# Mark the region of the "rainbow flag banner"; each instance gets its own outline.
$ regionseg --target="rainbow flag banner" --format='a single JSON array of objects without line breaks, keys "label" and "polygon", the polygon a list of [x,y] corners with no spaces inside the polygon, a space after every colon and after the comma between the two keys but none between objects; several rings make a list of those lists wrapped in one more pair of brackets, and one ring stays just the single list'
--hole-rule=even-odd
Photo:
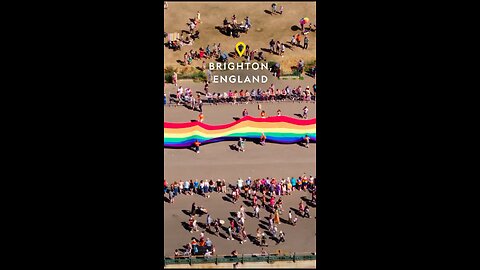
[{"label": "rainbow flag banner", "polygon": [[236,141],[241,137],[250,140],[258,140],[263,132],[267,138],[267,142],[289,144],[301,142],[307,133],[310,138],[310,142],[316,142],[316,118],[306,120],[293,118],[285,116],[279,116],[264,118],[256,118],[248,116],[229,124],[221,125],[210,125],[198,122],[176,123],[164,122],[164,148],[187,148],[192,146],[194,141],[198,140],[202,145],[222,141]]}]

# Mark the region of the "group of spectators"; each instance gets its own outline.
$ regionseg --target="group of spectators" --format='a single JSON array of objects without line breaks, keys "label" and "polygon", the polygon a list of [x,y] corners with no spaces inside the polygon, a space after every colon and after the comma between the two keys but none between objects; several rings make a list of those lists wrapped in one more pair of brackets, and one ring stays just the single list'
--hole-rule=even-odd
[{"label": "group of spectators", "polygon": [[[302,86],[294,87],[287,86],[282,89],[275,88],[273,84],[267,89],[263,90],[260,88],[251,90],[251,91],[241,89],[240,91],[235,90],[235,91],[230,90],[227,92],[216,92],[210,93],[208,90],[208,82],[205,88],[205,97],[202,102],[202,98],[199,93],[195,98],[190,88],[178,87],[177,92],[174,96],[176,100],[174,100],[170,96],[170,103],[174,102],[178,105],[183,104],[189,104],[193,107],[203,102],[203,101],[210,104],[229,104],[227,103],[239,104],[251,102],[270,101],[303,101],[307,102],[316,100],[316,85],[315,83],[311,89],[309,85],[302,89]],[[167,104],[167,97],[165,92],[164,97],[164,104]]]},{"label": "group of spectators", "polygon": [[[305,173],[301,176],[278,179],[268,177],[252,180],[250,176],[245,180],[238,178],[236,186],[231,185],[230,187],[232,194],[233,202],[236,202],[240,196],[244,196],[246,198],[256,200],[255,197],[267,195],[268,196],[283,196],[290,195],[292,192],[301,190],[305,191],[310,190],[316,190],[317,181],[316,177],[310,176],[309,178]],[[173,203],[175,197],[181,194],[188,195],[198,194],[205,197],[209,197],[209,193],[215,192],[220,193],[227,193],[227,184],[225,179],[218,179],[215,181],[211,179],[200,180],[196,179],[173,181],[175,182],[169,184],[165,178],[164,180],[164,194],[169,194],[169,202]]]},{"label": "group of spectators", "polygon": [[[316,177],[304,175],[296,177],[277,179],[268,177],[252,180],[250,176],[245,180],[240,178],[236,181],[236,185],[230,185],[232,202],[236,203],[241,196],[250,201],[253,209],[253,217],[260,220],[260,210],[261,208],[270,213],[268,217],[269,226],[267,230],[277,244],[281,242],[285,242],[285,233],[276,226],[281,224],[280,217],[284,209],[282,196],[287,196],[296,191],[307,191],[311,193],[310,203],[316,206],[316,195],[317,181]],[[175,256],[203,255],[208,257],[215,253],[215,247],[210,239],[205,237],[205,229],[218,236],[222,228],[227,234],[227,240],[238,240],[241,245],[249,239],[246,229],[246,215],[245,208],[242,204],[233,218],[229,218],[229,225],[219,218],[214,218],[209,214],[207,209],[198,206],[192,202],[188,224],[189,229],[191,233],[200,231],[196,216],[207,215],[205,224],[202,228],[200,235],[200,241],[193,237],[191,242],[185,245],[186,251],[182,253],[175,249]],[[204,180],[176,181],[170,185],[164,179],[164,192],[168,192],[171,198],[175,194],[199,194],[204,195],[210,192],[227,193],[227,185],[225,179],[218,179],[215,184],[212,178],[211,180]],[[257,245],[262,246],[268,246],[266,234],[258,227],[255,235],[251,235]],[[303,218],[310,218],[309,206],[302,201],[300,201],[297,213]],[[287,224],[294,226],[297,224],[298,219],[297,215],[293,216],[292,211],[289,209]]]}]

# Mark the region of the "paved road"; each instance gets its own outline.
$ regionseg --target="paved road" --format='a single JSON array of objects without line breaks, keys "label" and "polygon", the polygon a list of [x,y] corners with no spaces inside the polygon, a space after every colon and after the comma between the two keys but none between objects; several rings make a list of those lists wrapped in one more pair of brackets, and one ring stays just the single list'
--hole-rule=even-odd
[{"label": "paved road", "polygon": [[[262,146],[248,142],[244,153],[233,151],[228,146],[234,142],[221,142],[203,146],[199,154],[187,149],[164,149],[164,164],[165,178],[169,183],[180,179],[225,178],[227,182],[233,184],[238,177],[274,177],[279,178],[297,176],[304,174],[316,176],[316,144],[312,144],[308,149],[295,144],[290,145],[270,144]],[[223,199],[224,194],[215,193],[208,199],[197,195],[189,196],[181,195],[176,198],[174,204],[164,203],[164,212],[165,256],[172,255],[175,249],[179,249],[191,240],[192,236],[199,237],[199,233],[190,233],[182,226],[182,222],[188,222],[188,215],[181,210],[190,210],[192,202],[206,207],[214,218],[218,217],[225,220],[230,216],[230,212],[236,212],[244,201],[234,204]],[[292,252],[316,252],[315,239],[316,208],[311,208],[312,219],[300,219],[296,227],[284,224],[279,225],[279,230],[283,230],[286,234],[287,243],[282,243],[277,246],[269,239],[270,245],[266,250],[271,253],[279,249]],[[248,109],[251,116],[259,114],[256,103],[246,105],[230,105],[204,106],[205,122],[212,124],[220,124],[232,122],[234,117],[239,117],[244,107]],[[235,249],[240,253],[258,253],[261,249],[250,242],[241,245],[238,241],[229,241],[220,237],[207,234],[215,245],[218,254],[228,254]],[[295,103],[291,102],[279,103],[262,103],[268,115],[276,114],[277,109],[281,109],[283,114],[295,117],[296,112],[300,114],[305,103]],[[193,112],[183,107],[165,107],[165,121],[174,122],[182,122],[197,119],[198,112]],[[292,207],[297,209],[303,195],[310,198],[310,194],[300,191],[283,198],[285,210]],[[255,234],[256,229],[261,223],[257,220],[247,216],[246,223],[246,230],[248,234]],[[316,111],[314,104],[309,104],[311,117],[315,117]],[[267,213],[263,210],[261,214],[262,222],[266,222]],[[202,216],[198,222],[205,222],[207,216]],[[246,207],[246,212],[252,212],[251,207]],[[282,218],[288,218],[286,212]]]}]

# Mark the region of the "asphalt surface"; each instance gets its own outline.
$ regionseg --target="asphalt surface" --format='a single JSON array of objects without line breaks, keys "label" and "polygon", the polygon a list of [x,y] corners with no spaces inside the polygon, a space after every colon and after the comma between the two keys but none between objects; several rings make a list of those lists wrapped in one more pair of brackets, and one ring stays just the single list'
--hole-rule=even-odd
[{"label": "asphalt surface", "polygon": [[[288,145],[268,143],[264,147],[247,141],[246,152],[238,152],[230,149],[229,145],[235,142],[220,142],[201,146],[199,154],[187,149],[164,149],[164,176],[170,184],[175,180],[186,179],[225,178],[228,184],[234,184],[239,177],[246,179],[249,175],[253,179],[263,177],[274,177],[278,179],[289,177],[297,177],[303,174],[316,176],[316,144],[312,143],[309,149],[296,144]],[[244,197],[235,205],[227,199],[224,194],[213,193],[210,198],[205,198],[198,195],[180,195],[175,198],[175,203],[171,204],[164,200],[164,233],[165,237],[164,248],[164,255],[172,256],[175,249],[181,249],[194,237],[199,238],[200,232],[191,233],[183,227],[182,222],[188,223],[189,216],[185,213],[190,210],[193,202],[208,209],[213,218],[219,218],[227,221],[232,212],[237,212],[242,203],[246,209],[246,233],[255,235],[257,227],[268,225],[267,214],[263,208],[260,212],[261,220],[248,216],[248,212],[253,212],[251,207],[247,206]],[[274,252],[278,250],[293,252],[316,252],[316,209],[312,207],[310,212],[312,219],[299,218],[298,224],[294,227],[288,224],[278,225],[278,229],[284,231],[286,235],[286,242],[276,245],[273,240],[268,239],[269,247],[264,249],[268,252]],[[242,111],[245,107],[251,115],[260,115],[256,104],[241,105],[221,105],[204,106],[205,122],[212,124],[222,124],[234,121],[233,117],[240,117]],[[259,253],[262,249],[251,242],[241,244],[237,241],[231,241],[220,236],[216,236],[206,233],[216,247],[217,254],[229,254],[234,250],[240,253]],[[266,110],[267,115],[275,115],[278,108],[283,114],[294,117],[301,112],[306,103],[280,102],[262,103],[262,109]],[[165,107],[165,121],[174,122],[183,122],[197,119],[198,113],[180,106],[178,107]],[[298,191],[291,195],[282,197],[286,211],[281,218],[288,219],[288,209],[292,208],[297,209],[302,197],[311,198],[311,193]],[[310,117],[315,117],[316,111],[314,102],[308,104]],[[206,223],[206,214],[197,220],[201,223]]]}]

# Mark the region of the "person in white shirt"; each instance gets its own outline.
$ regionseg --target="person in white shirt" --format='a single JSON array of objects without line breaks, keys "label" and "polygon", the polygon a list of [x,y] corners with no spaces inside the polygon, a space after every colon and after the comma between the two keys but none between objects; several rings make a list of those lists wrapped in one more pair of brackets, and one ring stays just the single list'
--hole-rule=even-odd
[{"label": "person in white shirt", "polygon": [[243,181],[240,177],[237,181],[237,186],[240,190],[241,189],[243,185]]},{"label": "person in white shirt", "polygon": [[259,220],[259,214],[260,208],[257,204],[255,207],[255,211],[254,209],[255,213],[255,218],[256,216]]}]

